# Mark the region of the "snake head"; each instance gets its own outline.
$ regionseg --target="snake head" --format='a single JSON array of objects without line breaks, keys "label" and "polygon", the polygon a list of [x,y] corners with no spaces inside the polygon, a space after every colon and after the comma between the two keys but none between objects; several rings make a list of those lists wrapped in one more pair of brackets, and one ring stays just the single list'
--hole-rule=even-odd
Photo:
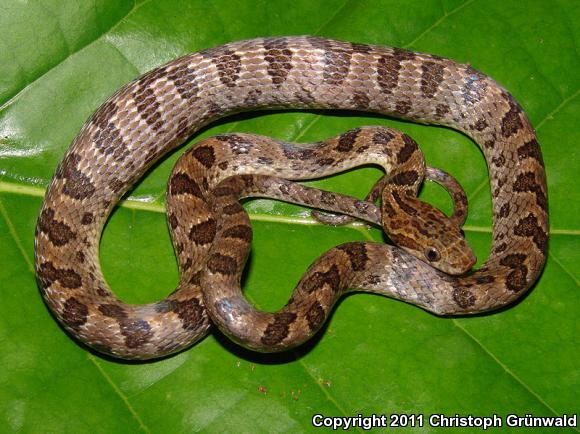
[{"label": "snake head", "polygon": [[405,196],[403,200],[399,199],[396,204],[390,204],[383,199],[383,228],[393,242],[414,256],[441,271],[451,275],[460,275],[469,271],[476,262],[477,258],[468,244],[459,225],[436,208],[411,196]]}]

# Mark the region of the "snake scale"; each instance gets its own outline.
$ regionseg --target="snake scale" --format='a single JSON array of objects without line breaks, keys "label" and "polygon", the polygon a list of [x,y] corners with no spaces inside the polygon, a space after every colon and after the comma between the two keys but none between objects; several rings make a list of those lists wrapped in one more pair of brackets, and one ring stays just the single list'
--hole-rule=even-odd
[{"label": "snake scale", "polygon": [[[125,359],[149,359],[176,352],[205,336],[212,318],[232,339],[258,351],[279,351],[301,343],[320,327],[338,295],[350,287],[393,296],[440,315],[469,314],[497,309],[519,299],[537,279],[546,260],[548,237],[547,190],[543,162],[535,132],[519,104],[501,86],[472,67],[443,58],[399,49],[312,37],[289,37],[256,39],[232,43],[181,57],[149,72],[123,87],[103,104],[83,126],[59,166],[45,196],[36,231],[35,265],[42,296],[55,317],[73,337],[98,351]],[[312,158],[315,150],[291,145],[274,148],[252,161],[243,158],[253,147],[240,138],[224,139],[219,147],[197,146],[187,153],[193,175],[175,171],[168,185],[168,202],[180,202],[194,216],[174,212],[168,216],[182,275],[177,290],[162,301],[145,305],[128,305],[117,299],[107,286],[99,264],[99,242],[103,226],[113,207],[153,163],[208,123],[229,114],[244,111],[276,108],[345,109],[372,112],[422,123],[444,125],[465,133],[481,147],[489,168],[493,213],[493,238],[490,257],[478,271],[458,276],[446,274],[398,247],[374,243],[349,243],[332,249],[317,260],[303,276],[287,306],[277,313],[259,313],[238,294],[239,275],[251,236],[247,217],[237,200],[245,195],[273,189],[285,193],[301,188],[270,176],[303,179],[345,167],[355,154],[372,163],[372,154],[356,141],[357,130],[337,139],[337,144],[318,161]],[[393,140],[371,138],[371,142],[404,163],[416,150],[395,134]],[[416,173],[409,171],[394,182],[407,191],[415,189]],[[403,194],[395,201],[401,210],[412,216],[411,195]],[[412,246],[412,241],[399,234],[403,245]],[[391,211],[385,202],[381,204],[382,215]],[[268,172],[267,167],[284,169]]]}]

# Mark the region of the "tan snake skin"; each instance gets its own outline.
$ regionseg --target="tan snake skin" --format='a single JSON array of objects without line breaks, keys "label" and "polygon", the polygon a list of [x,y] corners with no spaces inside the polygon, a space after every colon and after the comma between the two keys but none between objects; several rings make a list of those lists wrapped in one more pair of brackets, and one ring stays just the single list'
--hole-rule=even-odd
[{"label": "tan snake skin", "polygon": [[[167,204],[174,240],[186,279],[200,282],[205,306],[211,319],[233,340],[251,349],[264,352],[281,351],[298,345],[309,339],[325,321],[335,302],[347,291],[367,291],[402,299],[433,309],[437,301],[425,294],[406,291],[403,286],[394,284],[391,266],[399,259],[408,256],[382,244],[365,242],[349,243],[336,248],[318,258],[301,280],[286,306],[276,313],[259,312],[243,297],[240,280],[250,248],[252,231],[248,216],[238,202],[241,197],[268,197],[345,214],[382,226],[388,236],[409,253],[443,272],[459,276],[470,270],[476,260],[460,229],[466,215],[467,200],[464,192],[451,176],[432,168],[426,169],[419,146],[408,136],[396,130],[379,127],[362,127],[308,146],[282,142],[266,137],[246,134],[229,134],[213,137],[200,143],[178,161],[170,178]],[[372,203],[330,192],[306,187],[287,180],[319,178],[370,163],[381,166],[387,174],[372,190],[381,192],[381,210]],[[454,214],[449,218],[432,206],[416,198],[419,187],[425,177],[440,183],[450,192],[454,201]],[[209,167],[197,158],[200,150],[215,157],[215,163]],[[253,175],[228,176],[242,167]],[[200,195],[182,187],[185,184],[198,186]],[[242,146],[245,152],[232,159],[232,150]],[[373,264],[368,262],[369,252],[375,252],[378,260]],[[349,158],[345,159],[341,148],[349,147]],[[396,276],[402,279],[403,267]],[[198,258],[190,257],[193,250]]]},{"label": "tan snake skin", "polygon": [[[543,163],[535,132],[520,106],[506,90],[472,67],[434,56],[397,49],[306,37],[279,37],[238,42],[184,56],[146,74],[122,88],[98,109],[83,127],[58,168],[47,192],[36,229],[36,270],[43,298],[55,316],[75,338],[97,350],[120,358],[149,359],[179,351],[205,335],[209,326],[208,313],[238,342],[261,351],[276,351],[296,345],[303,337],[316,331],[331,306],[331,298],[324,294],[342,291],[345,284],[394,296],[438,314],[447,315],[482,312],[502,307],[521,297],[539,276],[546,258],[548,234],[547,195]],[[105,220],[118,200],[154,162],[209,122],[231,113],[264,108],[327,108],[369,111],[425,123],[445,125],[466,133],[481,147],[489,167],[493,207],[493,243],[490,258],[477,272],[461,277],[451,277],[395,247],[370,243],[352,243],[332,249],[309,269],[299,285],[316,303],[296,305],[300,312],[278,312],[254,329],[242,300],[223,298],[218,291],[229,285],[241,266],[224,231],[236,223],[247,228],[246,215],[235,201],[245,191],[238,177],[223,181],[222,196],[207,196],[208,207],[221,210],[220,222],[190,221],[187,236],[192,247],[191,260],[206,265],[202,273],[188,274],[177,243],[182,278],[178,290],[164,300],[147,305],[127,305],[118,300],[108,288],[99,266],[99,240]],[[202,196],[213,187],[173,177],[168,196]],[[302,172],[302,179],[312,170],[308,149],[290,153],[286,162],[271,161]],[[208,169],[224,162],[201,146],[191,150],[192,157]],[[351,159],[352,147],[346,138],[323,165]],[[218,289],[217,302],[205,308],[199,285],[212,284]],[[245,144],[232,141],[230,166],[246,151]],[[251,167],[231,168],[232,173],[251,173]],[[170,226],[180,222],[180,216],[169,217]],[[246,243],[249,234],[240,232],[238,239]],[[215,232],[215,242],[206,244]],[[299,303],[294,295],[289,304]]]}]

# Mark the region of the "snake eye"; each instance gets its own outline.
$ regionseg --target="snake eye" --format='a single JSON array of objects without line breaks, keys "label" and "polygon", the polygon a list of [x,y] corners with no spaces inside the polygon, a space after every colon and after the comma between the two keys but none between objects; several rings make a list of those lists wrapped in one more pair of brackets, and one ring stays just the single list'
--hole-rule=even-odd
[{"label": "snake eye", "polygon": [[426,247],[424,254],[428,261],[433,262],[438,261],[440,258],[440,254],[438,250],[432,247],[428,247],[427,249]]}]

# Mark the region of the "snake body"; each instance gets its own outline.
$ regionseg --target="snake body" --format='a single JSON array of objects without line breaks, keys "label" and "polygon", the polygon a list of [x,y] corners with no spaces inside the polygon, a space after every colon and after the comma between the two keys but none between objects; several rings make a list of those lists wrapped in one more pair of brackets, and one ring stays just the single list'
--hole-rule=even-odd
[{"label": "snake body", "polygon": [[[466,196],[449,175],[425,168],[422,152],[412,138],[396,130],[379,127],[362,127],[307,146],[277,141],[268,137],[245,134],[226,134],[206,139],[180,158],[170,179],[167,206],[174,239],[185,281],[199,283],[205,306],[211,318],[228,337],[244,346],[262,352],[281,351],[297,346],[309,339],[323,324],[336,301],[347,291],[367,291],[402,299],[435,312],[450,302],[440,296],[423,282],[418,287],[416,278],[426,279],[430,274],[418,271],[433,267],[446,273],[460,275],[470,270],[476,260],[460,229],[466,215]],[[240,280],[250,248],[252,230],[248,215],[237,201],[249,196],[272,198],[348,215],[383,227],[387,235],[410,254],[380,243],[356,242],[338,246],[317,259],[297,285],[289,302],[279,311],[270,313],[258,310],[243,297]],[[315,179],[366,164],[380,165],[387,173],[372,190],[381,192],[381,210],[370,202],[297,184],[292,180]],[[425,177],[442,183],[453,196],[455,213],[449,218],[432,206],[417,199],[418,188]],[[423,266],[414,269],[412,285],[400,284],[396,279],[404,280],[404,262],[417,258],[423,261]],[[208,167],[199,158],[200,152],[213,155],[216,163]],[[347,142],[350,149],[347,160],[338,152]],[[245,148],[244,153],[232,158],[232,149]],[[205,262],[191,256],[191,251],[206,258]],[[241,170],[252,174],[237,174]]]},{"label": "snake body", "polygon": [[[233,280],[240,266],[230,252],[233,243],[224,243],[223,227],[248,226],[243,213],[224,213],[213,243],[196,243],[188,260],[208,266],[202,273],[189,273],[180,257],[181,280],[178,289],[163,301],[146,305],[128,305],[118,300],[110,291],[101,272],[98,255],[100,236],[106,219],[118,200],[156,160],[207,124],[230,113],[259,109],[284,108],[346,109],[380,113],[417,122],[449,126],[470,136],[481,147],[489,167],[493,212],[493,239],[490,257],[478,271],[464,276],[450,276],[393,247],[373,244],[340,246],[323,255],[324,261],[315,263],[301,280],[310,295],[342,290],[344,276],[359,273],[355,283],[374,291],[393,295],[441,315],[476,313],[500,308],[520,298],[538,278],[546,259],[548,235],[547,191],[542,157],[536,135],[522,108],[504,88],[472,67],[439,57],[393,48],[351,43],[312,37],[278,37],[237,42],[181,57],[144,75],[123,87],[103,104],[83,126],[59,166],[45,196],[37,226],[35,264],[42,295],[54,315],[75,338],[97,350],[121,358],[148,359],[178,351],[205,335],[209,327],[208,312],[223,326],[238,327],[232,314],[245,313],[246,305],[227,303],[227,296],[218,294],[211,307],[205,305],[200,286]],[[306,304],[295,305],[298,315],[275,314],[257,328],[242,320],[243,335],[252,334],[247,346],[263,351],[280,349],[306,328],[316,330],[319,316],[329,309],[329,300],[318,294],[319,309]],[[287,165],[304,177],[313,171],[306,149],[282,160],[263,154],[274,165]],[[217,184],[200,185],[183,177],[169,186],[193,197],[221,187]],[[218,172],[223,161],[201,146],[190,151],[199,164]],[[329,155],[331,166],[352,157],[352,143],[347,139]],[[230,202],[246,191],[235,187],[241,178],[214,180],[224,182],[231,212],[240,205]],[[192,220],[182,237],[198,234],[212,239],[212,224],[193,227],[204,222]],[[246,151],[244,143],[230,144],[230,166]],[[207,213],[224,206],[218,198],[206,197]],[[252,174],[251,163],[230,172]],[[170,226],[181,221],[180,216],[169,217]],[[212,267],[212,254],[224,259]]]}]

